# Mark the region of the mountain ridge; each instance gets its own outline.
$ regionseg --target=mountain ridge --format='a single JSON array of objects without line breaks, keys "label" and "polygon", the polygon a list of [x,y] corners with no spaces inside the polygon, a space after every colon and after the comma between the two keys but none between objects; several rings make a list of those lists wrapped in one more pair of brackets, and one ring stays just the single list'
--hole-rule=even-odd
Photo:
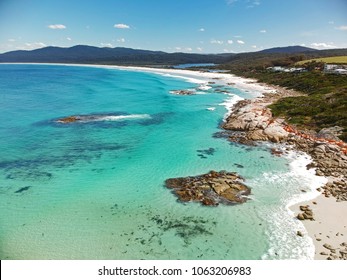
[{"label": "mountain ridge", "polygon": [[250,57],[255,58],[271,56],[281,56],[297,54],[303,54],[309,58],[313,56],[325,56],[331,54],[344,52],[344,49],[328,50],[317,50],[300,46],[276,47],[256,52],[244,53],[225,53],[209,54],[187,53],[180,52],[170,53],[159,51],[136,49],[121,47],[110,48],[108,47],[99,47],[84,45],[76,45],[71,47],[64,47],[50,46],[33,50],[16,50],[0,54],[0,63],[78,63],[102,64],[139,65],[171,65],[187,63],[210,63],[223,64],[235,60],[243,60]]},{"label": "mountain ridge", "polygon": [[309,52],[313,51],[317,51],[317,49],[310,48],[301,46],[289,46],[285,47],[272,47],[274,48],[265,49],[261,51],[258,52],[261,53],[289,53],[287,54],[294,53]]},{"label": "mountain ridge", "polygon": [[205,63],[220,63],[225,61],[225,54],[221,55],[215,54],[174,53],[168,53],[160,51],[154,51],[121,47],[109,48],[105,47],[101,48],[92,46],[82,45],[77,45],[68,48],[51,46],[33,50],[19,50],[7,52],[0,55],[0,62],[48,62],[55,63],[59,62],[68,63],[104,63],[109,64],[118,63],[122,64],[133,63],[152,63],[156,64],[175,63],[196,63],[200,62]]}]

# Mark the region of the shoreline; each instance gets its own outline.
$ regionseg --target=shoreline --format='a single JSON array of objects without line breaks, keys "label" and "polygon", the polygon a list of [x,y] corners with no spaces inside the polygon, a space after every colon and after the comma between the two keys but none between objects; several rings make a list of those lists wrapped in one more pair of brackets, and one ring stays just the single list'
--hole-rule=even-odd
[{"label": "shoreline", "polygon": [[261,96],[260,92],[261,93],[268,93],[275,92],[276,88],[275,86],[259,83],[254,79],[246,78],[237,76],[233,74],[225,73],[206,72],[180,69],[153,68],[149,67],[135,66],[100,65],[94,64],[78,64],[56,63],[0,63],[5,65],[48,65],[78,67],[87,67],[109,69],[116,69],[126,71],[134,71],[152,73],[171,77],[184,79],[193,83],[200,84],[216,83],[216,84],[233,86],[240,89],[244,90],[249,93],[250,93],[255,97]]},{"label": "shoreline", "polygon": [[[223,125],[224,129],[231,131],[230,141],[251,145],[259,141],[264,141],[284,144],[286,150],[303,152],[311,157],[312,161],[306,168],[315,170],[316,175],[327,178],[328,182],[321,187],[317,188],[317,197],[288,206],[288,210],[293,213],[293,217],[301,221],[305,227],[306,233],[298,231],[297,235],[301,237],[307,235],[311,238],[315,248],[314,259],[347,259],[347,216],[342,214],[347,212],[347,159],[346,150],[347,144],[338,139],[334,134],[328,131],[316,133],[312,131],[300,131],[289,125],[282,119],[273,117],[271,111],[267,106],[279,99],[286,96],[296,96],[302,94],[281,88],[276,94],[266,94],[261,97],[250,100],[244,100],[237,103],[234,107],[232,112]],[[283,150],[274,148],[273,153],[280,156]]]},{"label": "shoreline", "polygon": [[347,219],[345,213],[347,213],[347,202],[336,202],[335,198],[326,198],[321,193],[318,197],[306,202],[296,204],[290,207],[296,217],[301,212],[300,209],[303,205],[308,206],[312,211],[314,215],[314,220],[303,220],[302,222],[307,233],[302,233],[303,235],[307,234],[311,238],[315,248],[314,258],[315,260],[338,259],[342,259],[346,260],[347,246]]},{"label": "shoreline", "polygon": [[[276,86],[257,83],[256,80],[239,77],[232,74],[198,72],[187,70],[165,69],[158,69],[146,68],[146,71],[161,74],[176,74],[196,78],[203,78],[209,81],[213,80],[217,78],[219,83],[230,85],[234,86],[243,90],[254,91],[254,98],[239,101],[231,107],[227,108],[228,112],[224,120],[223,128],[226,129],[225,126],[234,112],[240,109],[250,101],[250,104],[254,105],[254,101],[258,101],[255,107],[251,108],[254,111],[261,110],[261,115],[268,115],[269,119],[267,124],[262,129],[267,133],[265,138],[261,136],[253,135],[253,141],[267,141],[276,143],[283,142],[287,145],[289,149],[295,152],[303,152],[311,157],[310,168],[314,168],[316,175],[326,178],[328,182],[324,184],[322,179],[321,185],[314,197],[300,202],[293,205],[287,205],[288,210],[292,213],[293,218],[296,218],[300,211],[300,207],[308,205],[312,211],[314,216],[314,221],[307,219],[301,221],[307,233],[297,232],[297,235],[302,236],[306,234],[311,238],[314,246],[314,259],[318,260],[331,259],[347,259],[347,216],[342,214],[347,213],[347,179],[343,172],[347,167],[347,158],[338,144],[340,141],[311,136],[311,131],[300,132],[287,125],[283,119],[273,118],[271,110],[266,107],[281,98],[289,96],[297,96],[302,95],[302,93]],[[316,147],[324,147],[331,148],[330,152],[326,151],[324,155],[332,155],[340,152],[339,159],[344,161],[342,168],[338,170],[334,170],[335,166],[330,166],[331,162],[325,163],[325,158],[316,155]],[[336,202],[336,196],[331,189],[335,182],[341,183],[345,196],[337,198],[340,202]],[[247,115],[246,127],[240,130],[249,130],[249,126],[252,116]],[[143,67],[130,67],[127,69],[143,71]],[[242,104],[241,108],[238,108],[238,104]],[[336,156],[331,159],[336,161]]]},{"label": "shoreline", "polygon": [[[312,157],[311,167],[316,169],[316,174],[330,179],[328,184],[320,190],[320,194],[312,200],[306,200],[293,205],[287,205],[288,211],[292,212],[293,219],[300,214],[300,206],[309,205],[315,220],[305,219],[301,221],[307,231],[299,235],[308,235],[312,240],[315,250],[314,259],[335,259],[341,257],[347,258],[347,216],[342,214],[347,212],[347,206],[346,199],[341,202],[336,202],[337,193],[335,181],[341,182],[347,198],[347,178],[342,171],[347,169],[347,156],[344,160],[346,164],[340,171],[323,172],[321,164],[327,154],[332,155],[340,151],[338,146],[329,142],[318,142],[310,136],[312,132],[301,133],[300,137],[295,129],[287,125],[283,119],[273,118],[270,110],[266,107],[281,97],[301,95],[297,92],[276,86],[259,83],[255,80],[236,76],[232,74],[204,72],[176,69],[165,69],[144,67],[100,65],[47,63],[15,63],[19,64],[29,64],[88,67],[146,72],[185,79],[193,83],[200,84],[216,83],[222,85],[228,85],[246,91],[252,95],[252,99],[238,100],[228,106],[224,105],[228,111],[222,128],[233,133],[229,140],[244,144],[248,144],[258,141],[265,141],[277,143],[286,143],[287,149],[304,152]],[[329,194],[335,197],[326,198]],[[329,169],[329,165],[322,167]],[[323,157],[321,151],[323,148]]]}]

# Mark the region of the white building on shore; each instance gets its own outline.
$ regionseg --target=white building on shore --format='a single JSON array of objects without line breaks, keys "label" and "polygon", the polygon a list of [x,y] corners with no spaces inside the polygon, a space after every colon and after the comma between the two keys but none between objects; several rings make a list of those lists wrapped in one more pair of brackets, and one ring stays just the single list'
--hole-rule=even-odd
[{"label": "white building on shore", "polygon": [[326,73],[337,74],[343,75],[347,75],[347,65],[329,64],[325,64],[324,68],[324,72]]}]

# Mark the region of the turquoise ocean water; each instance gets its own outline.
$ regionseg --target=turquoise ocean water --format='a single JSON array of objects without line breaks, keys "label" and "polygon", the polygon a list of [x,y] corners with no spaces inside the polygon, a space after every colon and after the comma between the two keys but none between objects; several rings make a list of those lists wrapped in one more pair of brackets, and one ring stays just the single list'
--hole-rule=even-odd
[{"label": "turquoise ocean water", "polygon": [[[226,88],[231,95],[218,94],[213,87],[202,94],[184,97],[170,94],[171,90],[196,88],[197,85],[182,79],[156,74],[90,67],[47,65],[0,65],[0,259],[288,259],[313,258],[313,246],[310,239],[296,236],[296,230],[305,230],[293,217],[287,207],[290,202],[302,199],[302,190],[311,193],[316,178],[305,170],[308,159],[303,156],[274,157],[266,146],[248,147],[229,143],[226,139],[213,137],[214,133],[221,131],[219,126],[227,109],[219,104],[234,94],[247,99],[248,93],[232,87]],[[212,170],[235,171],[244,176],[252,191],[251,200],[241,205],[232,206],[204,207],[196,203],[179,203],[176,198],[163,184],[167,178],[202,174]],[[71,115],[93,116],[83,122],[69,124],[56,123],[56,119]],[[214,111],[206,109],[216,107]]]}]

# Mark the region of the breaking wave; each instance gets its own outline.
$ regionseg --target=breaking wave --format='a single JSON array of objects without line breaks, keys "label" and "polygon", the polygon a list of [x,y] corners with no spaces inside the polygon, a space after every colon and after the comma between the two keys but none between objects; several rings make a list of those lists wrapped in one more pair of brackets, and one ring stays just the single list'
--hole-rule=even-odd
[{"label": "breaking wave", "polygon": [[61,123],[76,123],[74,122],[81,123],[95,122],[108,121],[121,121],[141,119],[149,119],[152,117],[148,114],[136,114],[124,115],[104,114],[94,114],[90,115],[73,115],[56,120],[56,122]]}]

